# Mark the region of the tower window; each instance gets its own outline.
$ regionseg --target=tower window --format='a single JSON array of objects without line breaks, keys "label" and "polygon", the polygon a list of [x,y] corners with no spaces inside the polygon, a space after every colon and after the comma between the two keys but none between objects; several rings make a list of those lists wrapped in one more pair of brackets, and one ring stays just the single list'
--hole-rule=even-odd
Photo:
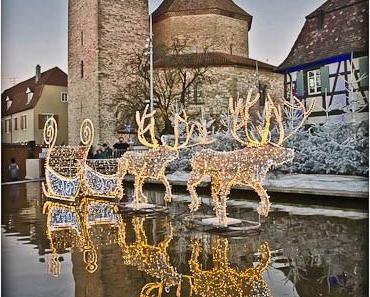
[{"label": "tower window", "polygon": [[84,44],[84,40],[83,31],[81,31],[81,46],[85,45]]},{"label": "tower window", "polygon": [[84,78],[84,63],[85,62],[81,61],[81,66],[80,64],[81,68],[81,78]]}]

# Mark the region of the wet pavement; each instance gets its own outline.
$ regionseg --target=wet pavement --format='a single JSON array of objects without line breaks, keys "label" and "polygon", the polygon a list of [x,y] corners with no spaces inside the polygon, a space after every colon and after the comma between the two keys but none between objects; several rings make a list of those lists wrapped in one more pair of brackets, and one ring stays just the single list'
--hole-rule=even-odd
[{"label": "wet pavement", "polygon": [[[167,214],[134,215],[125,213],[114,203],[100,200],[84,198],[73,205],[51,202],[42,197],[40,183],[2,186],[2,296],[9,297],[71,297],[90,297],[183,296],[272,296],[276,297],[351,296],[368,296],[368,227],[367,210],[356,200],[342,204],[335,200],[312,206],[312,200],[280,199],[272,195],[273,209],[259,231],[242,236],[220,236],[217,231],[207,232],[189,228],[184,222],[189,215],[187,206],[189,198],[186,192],[174,192],[174,200]],[[257,201],[244,192],[232,194],[229,206],[229,216],[236,218],[256,219]],[[146,193],[154,203],[162,204],[164,193],[160,187],[146,188]],[[207,204],[208,198],[204,193],[201,212],[211,214],[213,209]],[[128,196],[132,195],[132,188],[127,187]]]}]

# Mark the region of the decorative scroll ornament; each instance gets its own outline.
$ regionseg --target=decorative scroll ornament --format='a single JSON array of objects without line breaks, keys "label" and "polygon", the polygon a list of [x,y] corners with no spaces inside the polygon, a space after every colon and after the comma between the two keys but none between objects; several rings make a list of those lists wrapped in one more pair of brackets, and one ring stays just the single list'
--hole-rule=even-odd
[{"label": "decorative scroll ornament", "polygon": [[94,139],[94,127],[92,121],[89,119],[85,119],[82,123],[80,127],[80,139],[82,144],[90,149]]},{"label": "decorative scroll ornament", "polygon": [[[126,238],[126,226],[122,221],[120,227],[121,228],[119,240],[118,242],[121,248],[123,261],[125,265],[134,266],[140,271],[142,271],[155,278],[160,279],[160,282],[150,283],[144,286],[139,297],[155,296],[162,297],[164,292],[168,293],[171,287],[178,286],[176,293],[177,297],[181,297],[181,283],[184,276],[178,273],[175,267],[170,264],[170,259],[168,253],[168,247],[173,238],[173,230],[171,225],[169,225],[170,230],[169,234],[165,240],[156,245],[150,245],[144,230],[144,219],[136,217],[132,221],[135,233],[135,242],[131,243],[127,243]],[[158,291],[156,295],[152,295],[154,291]]]},{"label": "decorative scroll ornament", "polygon": [[[174,116],[174,143],[172,146],[166,143],[160,145],[156,138],[154,126],[155,126],[154,117],[155,112],[148,114],[148,107],[147,105],[142,116],[137,111],[136,118],[138,126],[138,139],[144,145],[150,149],[145,152],[128,152],[121,157],[119,161],[119,167],[121,171],[135,176],[135,191],[133,205],[137,210],[142,205],[148,203],[148,199],[144,194],[142,189],[146,179],[150,178],[161,181],[165,185],[166,191],[164,199],[169,203],[172,199],[172,195],[171,186],[165,175],[166,168],[170,162],[178,158],[179,150],[201,144],[208,144],[214,142],[207,137],[207,129],[201,123],[190,124],[184,110],[182,117],[178,112]],[[198,128],[198,142],[194,144],[189,144],[196,127]],[[185,131],[185,137],[182,143],[180,143],[180,126],[183,126]],[[146,133],[150,133],[150,140],[146,140]],[[149,118],[149,123],[146,127],[145,121]]]},{"label": "decorative scroll ornament", "polygon": [[191,288],[196,294],[202,297],[226,297],[235,296],[258,297],[272,297],[271,293],[266,284],[263,277],[263,273],[267,270],[271,257],[271,252],[267,243],[263,243],[259,248],[260,257],[259,264],[255,267],[239,270],[231,267],[228,257],[229,251],[229,244],[227,238],[222,238],[215,241],[212,247],[212,259],[213,267],[209,270],[204,270],[200,264],[199,259],[201,248],[199,241],[194,241],[192,245],[192,254],[189,263],[191,274]]},{"label": "decorative scroll ornament", "polygon": [[[294,156],[294,150],[282,147],[285,140],[298,131],[312,111],[315,102],[306,110],[304,103],[295,98],[295,105],[284,101],[280,105],[276,105],[268,95],[265,104],[264,116],[265,115],[264,123],[259,125],[253,130],[250,126],[250,109],[259,101],[259,93],[252,100],[252,90],[250,90],[246,100],[239,99],[235,106],[232,97],[229,103],[230,107],[230,111],[233,118],[232,129],[232,135],[238,142],[245,146],[243,149],[229,152],[219,152],[208,149],[199,152],[195,154],[192,160],[192,170],[191,175],[188,181],[188,189],[192,197],[192,202],[190,208],[192,212],[197,211],[201,202],[196,192],[196,188],[205,176],[211,176],[212,198],[219,225],[226,226],[228,225],[226,206],[231,187],[238,185],[246,185],[250,187],[259,195],[261,202],[257,210],[260,215],[267,217],[269,213],[271,204],[267,193],[263,187],[263,183],[269,170],[274,166],[278,166],[293,160]],[[284,122],[281,105],[291,109],[302,111],[302,118],[300,123],[286,135],[284,131]],[[273,118],[275,120],[277,129],[279,133],[277,142],[273,143],[271,139],[271,131]],[[245,138],[241,138],[240,128]]]},{"label": "decorative scroll ornament", "polygon": [[[78,207],[50,201],[45,202],[43,209],[43,213],[47,214],[47,234],[52,252],[49,264],[49,273],[58,278],[61,272],[61,265],[59,258],[58,250],[64,250],[68,248],[76,249],[82,252],[85,265],[86,271],[93,274],[98,268],[97,260],[98,258],[97,254],[99,246],[111,243],[117,241],[118,226],[119,216],[117,204],[113,203],[96,201],[90,199],[84,198]],[[104,228],[100,229],[94,228],[98,225]],[[104,241],[104,237],[109,237]],[[99,240],[94,239],[99,237]]]}]

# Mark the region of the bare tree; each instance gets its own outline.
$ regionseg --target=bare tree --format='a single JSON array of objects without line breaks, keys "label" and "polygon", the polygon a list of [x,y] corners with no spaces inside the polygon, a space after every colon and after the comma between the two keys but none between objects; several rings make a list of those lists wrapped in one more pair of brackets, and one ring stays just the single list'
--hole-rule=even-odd
[{"label": "bare tree", "polygon": [[[207,74],[209,67],[203,63],[203,58],[207,51],[206,46],[201,53],[193,54],[188,54],[188,47],[186,41],[182,41],[175,39],[170,48],[160,47],[156,48],[154,79],[154,97],[156,104],[158,121],[160,126],[164,128],[160,134],[167,134],[172,132],[171,117],[173,107],[180,106],[185,109],[190,102],[192,97],[189,93],[196,91],[196,84],[210,82],[210,78]],[[144,110],[146,103],[149,99],[149,85],[150,79],[149,66],[149,57],[145,50],[143,52],[134,54],[122,73],[122,78],[129,82],[125,87],[117,86],[117,97],[115,102],[119,102],[116,107],[118,128],[128,122],[134,123],[135,112]]]}]

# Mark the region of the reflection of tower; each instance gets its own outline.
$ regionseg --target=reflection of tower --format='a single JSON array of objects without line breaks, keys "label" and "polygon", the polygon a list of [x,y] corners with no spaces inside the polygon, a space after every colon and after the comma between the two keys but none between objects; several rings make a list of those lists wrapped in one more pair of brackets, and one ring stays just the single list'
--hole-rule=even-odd
[{"label": "reflection of tower", "polygon": [[110,0],[101,1],[95,0],[69,0],[69,33],[68,42],[69,46],[68,63],[69,80],[68,84],[69,98],[69,142],[74,145],[79,139],[78,132],[79,126],[83,119],[90,118],[94,123],[96,135],[95,142],[113,142],[116,138],[116,125],[115,121],[117,97],[119,90],[125,87],[127,80],[123,79],[128,61],[131,55],[144,49],[148,32],[148,0],[128,0],[124,1]]}]

